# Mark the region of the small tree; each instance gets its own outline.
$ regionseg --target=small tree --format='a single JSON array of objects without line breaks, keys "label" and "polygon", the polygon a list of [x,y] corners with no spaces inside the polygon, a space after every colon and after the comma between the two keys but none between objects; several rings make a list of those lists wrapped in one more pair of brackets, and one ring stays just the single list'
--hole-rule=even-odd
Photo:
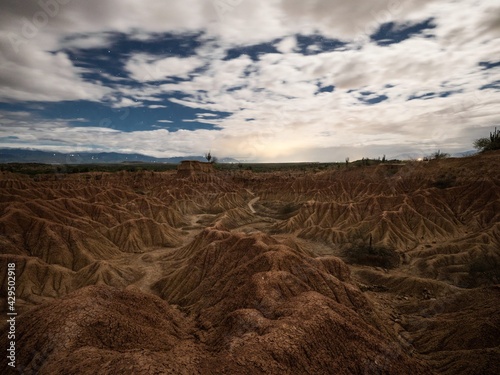
[{"label": "small tree", "polygon": [[496,127],[495,128],[494,132],[490,132],[490,137],[488,138],[480,138],[474,141],[473,146],[480,152],[482,152],[494,150],[499,150],[500,148],[500,131],[499,129],[498,131]]},{"label": "small tree", "polygon": [[210,151],[206,154],[205,155],[205,160],[206,158],[208,162],[210,162],[212,158]]}]

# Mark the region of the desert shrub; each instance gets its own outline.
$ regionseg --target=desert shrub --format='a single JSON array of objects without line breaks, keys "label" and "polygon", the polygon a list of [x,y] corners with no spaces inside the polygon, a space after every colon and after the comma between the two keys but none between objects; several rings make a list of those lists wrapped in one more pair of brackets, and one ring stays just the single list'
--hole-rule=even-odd
[{"label": "desert shrub", "polygon": [[497,259],[491,256],[484,255],[477,258],[470,263],[468,269],[468,278],[467,283],[469,287],[476,287],[484,285],[488,285],[497,284],[500,282],[500,264]]},{"label": "desert shrub", "polygon": [[382,245],[374,246],[370,243],[357,241],[344,250],[344,255],[349,263],[356,264],[387,268],[394,268],[400,265],[400,257],[396,250]]},{"label": "desert shrub", "polygon": [[495,126],[495,131],[491,132],[489,138],[480,138],[476,140],[475,140],[473,144],[475,148],[481,152],[496,150],[500,150],[500,130],[498,130]]},{"label": "desert shrub", "polygon": [[449,174],[443,174],[439,175],[437,179],[433,182],[433,186],[440,189],[446,189],[455,186],[456,182],[456,176],[448,173]]},{"label": "desert shrub", "polygon": [[288,203],[283,206],[282,206],[280,210],[279,209],[280,214],[289,214],[295,211],[296,209],[296,204],[292,203]]},{"label": "desert shrub", "polygon": [[448,153],[443,153],[439,150],[438,150],[431,155],[431,159],[435,159],[437,160],[447,158],[450,156]]},{"label": "desert shrub", "polygon": [[290,202],[282,206],[278,209],[278,215],[284,219],[286,219],[292,216],[300,207],[298,204]]}]

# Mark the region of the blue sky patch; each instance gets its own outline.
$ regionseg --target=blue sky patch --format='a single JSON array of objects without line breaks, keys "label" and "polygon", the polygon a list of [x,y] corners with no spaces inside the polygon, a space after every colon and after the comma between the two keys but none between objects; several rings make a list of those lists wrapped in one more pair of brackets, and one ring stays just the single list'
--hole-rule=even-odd
[{"label": "blue sky patch", "polygon": [[500,90],[500,80],[498,80],[493,82],[492,82],[488,84],[484,85],[480,87],[480,90],[491,89]]},{"label": "blue sky patch", "polygon": [[391,22],[382,24],[379,28],[370,38],[380,46],[385,46],[401,42],[414,36],[422,34],[426,30],[434,29],[436,26],[433,22],[434,18],[430,18],[420,23],[410,25],[408,24],[398,24]]},{"label": "blue sky patch", "polygon": [[[152,130],[152,127],[161,127],[173,131],[181,129],[191,130],[200,129],[217,129],[217,126],[204,122],[204,119],[214,120],[226,118],[231,114],[227,112],[222,112],[203,110],[205,116],[196,116],[197,110],[166,100],[161,102],[150,102],[140,107],[112,108],[106,104],[83,101],[51,102],[33,103],[32,116],[40,120],[49,121],[55,119],[59,121],[66,121],[70,126],[81,127],[96,127],[109,128],[125,132]],[[11,111],[21,111],[22,105],[0,103],[0,109]],[[145,105],[163,105],[168,108],[149,108]]]},{"label": "blue sky patch", "polygon": [[316,93],[316,94],[323,93],[330,93],[334,91],[335,89],[336,88],[332,85],[330,85],[322,87],[318,85],[319,87]]},{"label": "blue sky patch", "polygon": [[461,93],[464,91],[462,90],[449,90],[441,92],[438,93],[434,92],[430,92],[419,95],[413,95],[409,96],[407,100],[409,101],[414,100],[418,100],[418,99],[422,100],[426,100],[440,97],[443,98],[451,96],[455,94]]},{"label": "blue sky patch", "polygon": [[426,100],[431,99],[436,97],[436,93],[434,92],[430,92],[420,95],[411,95],[408,99],[408,101],[413,100],[419,99],[424,100]]},{"label": "blue sky patch", "polygon": [[347,44],[339,40],[328,38],[321,35],[297,35],[297,42],[298,48],[301,54],[306,55],[314,55],[320,53],[330,52],[335,50],[342,49]]},{"label": "blue sky patch", "polygon": [[[159,58],[174,57],[188,57],[196,55],[196,51],[201,45],[200,38],[201,34],[176,35],[172,34],[159,34],[153,39],[144,41],[140,41],[131,39],[126,35],[121,33],[112,33],[109,37],[111,41],[111,45],[100,48],[77,49],[71,48],[62,49],[62,52],[66,53],[74,65],[87,71],[81,75],[88,80],[99,80],[106,84],[113,84],[117,82],[112,79],[105,78],[101,73],[107,74],[116,78],[123,78],[127,79],[128,74],[124,69],[125,65],[132,55],[137,53],[148,54]],[[199,68],[198,73],[204,70]],[[53,51],[54,54],[61,51]],[[98,71],[94,67],[99,67]]]},{"label": "blue sky patch", "polygon": [[362,91],[358,94],[361,94],[361,97],[358,97],[358,100],[362,103],[366,105],[372,105],[380,103],[389,99],[389,97],[383,94],[379,95],[373,92],[369,91]]},{"label": "blue sky patch", "polygon": [[495,62],[485,61],[481,61],[483,62],[479,62],[479,66],[480,66],[485,70],[494,69],[492,68],[500,67],[500,61]]},{"label": "blue sky patch", "polygon": [[226,57],[222,60],[226,61],[238,58],[243,55],[247,55],[254,61],[259,61],[260,56],[271,53],[279,53],[274,44],[276,44],[277,40],[271,42],[258,44],[249,46],[245,46],[236,48],[232,48],[226,51]]}]

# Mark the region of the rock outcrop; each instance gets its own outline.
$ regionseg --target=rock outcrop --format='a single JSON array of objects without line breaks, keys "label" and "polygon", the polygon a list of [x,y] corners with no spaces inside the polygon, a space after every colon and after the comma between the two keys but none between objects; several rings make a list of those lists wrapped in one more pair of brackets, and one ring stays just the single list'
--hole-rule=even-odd
[{"label": "rock outcrop", "polygon": [[207,174],[214,173],[215,171],[212,164],[204,162],[197,161],[193,161],[185,160],[187,161],[182,161],[179,165],[177,169],[177,176],[182,177],[188,177],[197,174]]}]

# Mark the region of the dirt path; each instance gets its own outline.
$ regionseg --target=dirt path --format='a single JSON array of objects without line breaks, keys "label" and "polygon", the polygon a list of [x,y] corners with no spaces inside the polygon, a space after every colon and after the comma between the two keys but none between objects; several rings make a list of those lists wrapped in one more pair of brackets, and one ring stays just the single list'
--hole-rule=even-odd
[{"label": "dirt path", "polygon": [[[153,293],[151,286],[162,277],[162,271],[161,262],[157,261],[157,257],[147,257],[147,258],[143,256],[139,261],[140,263],[139,268],[146,274],[134,285],[138,288],[143,292],[148,293]],[[146,258],[148,260],[143,260]]]},{"label": "dirt path", "polygon": [[[182,238],[183,242],[181,246],[174,248],[161,248],[149,251],[146,253],[134,256],[128,256],[119,262],[125,265],[132,266],[145,275],[133,285],[145,293],[153,293],[151,286],[165,275],[165,268],[168,263],[168,254],[173,253],[180,247],[187,245],[194,240],[195,236],[201,232],[216,215],[197,214],[187,215],[188,225],[182,228],[183,234]],[[255,214],[256,212],[253,206],[261,197],[254,197],[247,204],[251,212]],[[247,191],[251,194],[254,195],[251,191]]]},{"label": "dirt path", "polygon": [[204,225],[199,223],[199,220],[207,216],[203,214],[188,215],[189,226],[182,228],[183,233],[182,238],[183,242],[180,246],[173,248],[159,248],[150,250],[142,254],[127,254],[116,259],[116,263],[126,266],[132,267],[139,272],[143,273],[144,276],[135,282],[133,286],[141,290],[142,292],[155,294],[151,287],[156,282],[160,279],[165,276],[165,270],[169,262],[169,254],[174,254],[177,249],[188,244],[193,241],[194,237],[202,231],[205,227]]},{"label": "dirt path", "polygon": [[259,200],[260,198],[261,197],[258,197],[254,198],[248,202],[248,206],[251,211],[251,212],[255,214],[256,212],[254,208],[253,209],[253,204]]}]

